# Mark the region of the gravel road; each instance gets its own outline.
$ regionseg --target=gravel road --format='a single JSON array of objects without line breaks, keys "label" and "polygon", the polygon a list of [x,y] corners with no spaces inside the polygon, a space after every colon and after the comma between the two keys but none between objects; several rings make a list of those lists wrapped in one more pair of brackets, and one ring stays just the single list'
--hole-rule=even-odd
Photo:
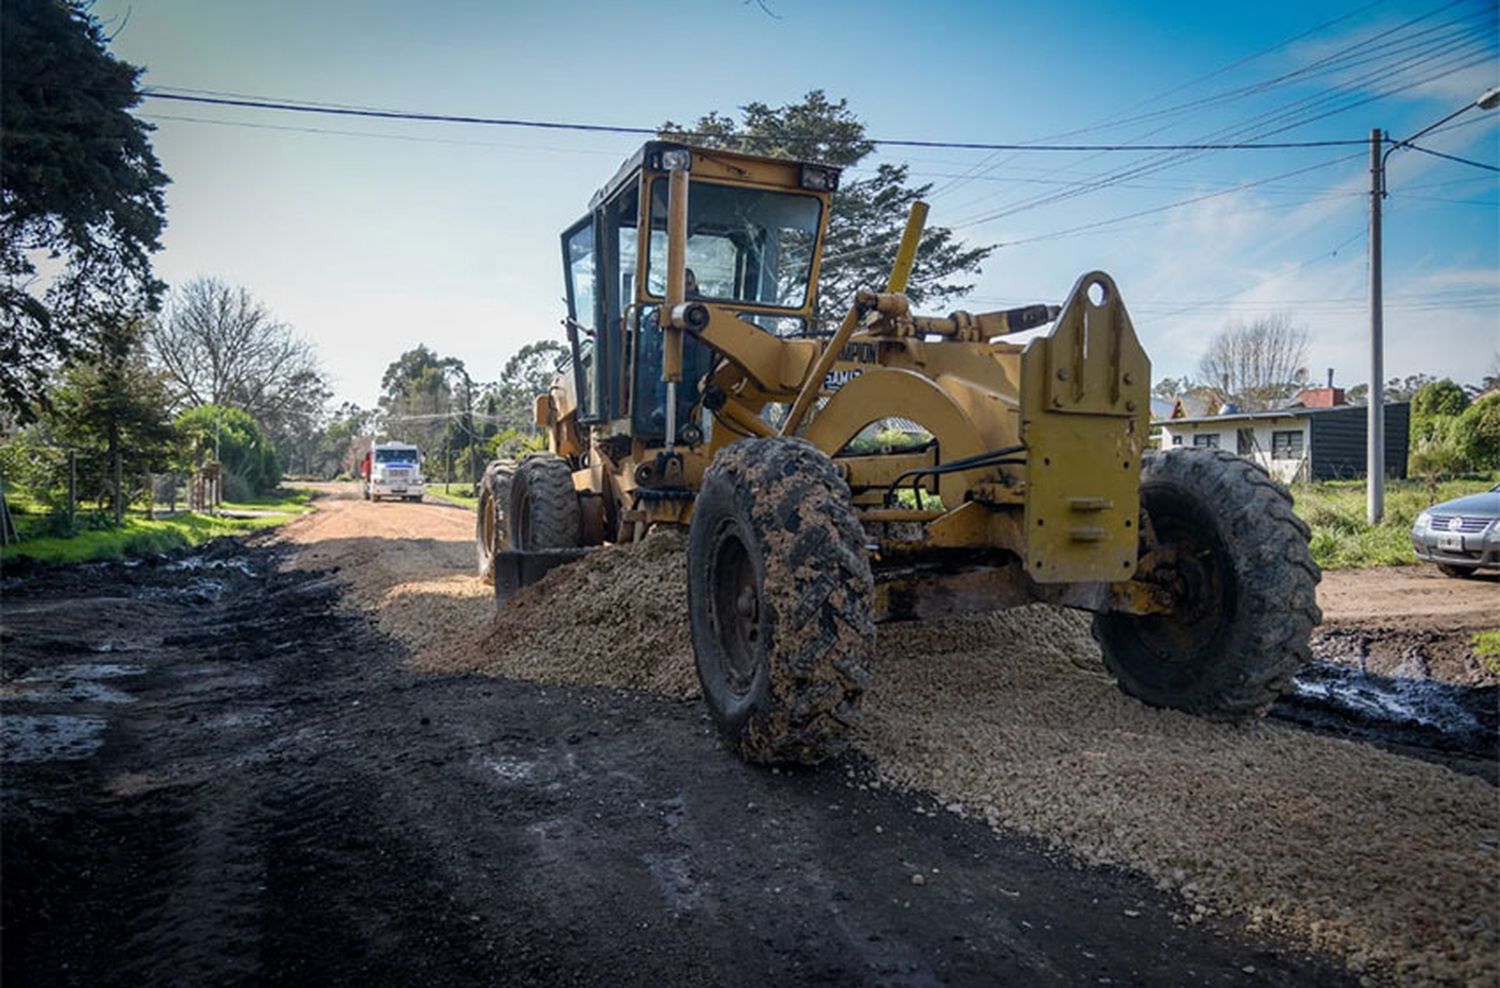
[{"label": "gravel road", "polygon": [[[947,707],[966,694],[975,732],[915,731],[901,719],[921,710],[872,698],[873,726],[859,753],[819,770],[777,774],[744,766],[717,746],[675,650],[673,603],[630,564],[651,620],[629,619],[637,639],[604,652],[620,612],[606,556],[555,575],[561,588],[581,576],[588,601],[518,610],[536,620],[489,627],[488,594],[470,578],[472,515],[456,508],[326,498],[273,542],[151,564],[75,567],[4,574],[3,643],[3,976],[9,983],[102,984],[153,980],[246,983],[754,984],[796,982],[892,984],[1348,984],[1367,976],[1457,982],[1495,972],[1495,790],[1427,764],[1282,728],[1240,735],[1196,721],[1161,732],[1161,715],[1124,714],[1083,656],[1069,655],[1067,618],[1023,614],[927,630],[981,667],[909,663],[887,670],[887,682],[909,682],[915,702]],[[1343,899],[1313,900],[1306,921],[1330,923],[1328,936],[1230,899],[1215,856],[1186,862],[1207,890],[1197,895],[1128,851],[1168,824],[1190,840],[1255,840],[1257,826],[1285,831],[1256,866],[1322,893],[1347,883]],[[1392,884],[1372,892],[1354,853],[1303,859],[1309,844],[1348,839],[1343,813],[1387,809],[1388,833],[1362,833],[1366,856],[1394,854]],[[1336,763],[1356,775],[1296,806],[1259,796],[1337,749],[1366,753]],[[1010,721],[999,736],[982,722],[1037,688],[1078,690],[1087,706],[1054,721]],[[1388,937],[1361,954],[1348,930],[1383,932],[1361,905],[1372,894],[1389,898],[1428,951],[1393,957]],[[981,665],[998,632],[1014,655],[1052,649],[1053,661],[1023,672]],[[1068,831],[1035,810],[1061,795],[1094,808]],[[1149,813],[1165,773],[1179,773],[1173,821]],[[1205,813],[1215,780],[1234,787],[1241,802]],[[586,646],[564,656],[551,646],[562,623]],[[667,574],[675,548],[661,541],[652,566]],[[1452,829],[1408,844],[1411,826]]]}]

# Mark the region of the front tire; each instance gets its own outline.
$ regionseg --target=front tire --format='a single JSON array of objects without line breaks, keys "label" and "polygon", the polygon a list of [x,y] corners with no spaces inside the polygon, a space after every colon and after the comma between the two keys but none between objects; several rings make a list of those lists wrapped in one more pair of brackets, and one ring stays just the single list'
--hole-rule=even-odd
[{"label": "front tire", "polygon": [[508,521],[512,482],[516,467],[515,460],[501,459],[488,464],[481,480],[479,502],[477,508],[475,534],[478,574],[485,582],[494,583],[494,562],[496,554],[509,545]]},{"label": "front tire", "polygon": [[1293,512],[1291,494],[1255,463],[1219,450],[1173,450],[1145,457],[1140,504],[1155,541],[1142,547],[1158,561],[1143,576],[1163,583],[1178,603],[1174,613],[1145,615],[1097,614],[1092,625],[1106,664],[1125,691],[1151,704],[1228,720],[1261,716],[1311,658],[1310,634],[1321,619],[1315,593],[1321,574],[1308,549],[1309,529]]},{"label": "front tire", "polygon": [[859,717],[859,704],[869,680],[875,630],[871,614],[874,581],[864,550],[864,533],[851,505],[849,490],[829,458],[806,441],[793,438],[753,438],[722,449],[706,475],[695,503],[688,544],[688,594],[690,627],[699,679],[713,719],[726,740],[749,762],[813,764],[841,751]]},{"label": "front tire", "polygon": [[1442,574],[1451,578],[1464,579],[1468,579],[1476,577],[1479,571],[1477,567],[1458,566],[1446,564],[1437,564],[1437,567]]},{"label": "front tire", "polygon": [[515,470],[512,478],[510,498],[509,540],[515,548],[530,551],[578,547],[581,540],[581,510],[570,467],[566,460],[552,453],[542,453],[525,458]]}]

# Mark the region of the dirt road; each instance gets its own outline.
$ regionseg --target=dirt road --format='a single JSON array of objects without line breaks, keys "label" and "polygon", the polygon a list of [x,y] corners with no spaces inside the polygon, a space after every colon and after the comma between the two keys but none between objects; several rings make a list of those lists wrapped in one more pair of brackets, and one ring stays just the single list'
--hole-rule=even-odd
[{"label": "dirt road", "polygon": [[[1368,880],[1391,881],[1341,853],[1319,864],[1296,856],[1377,811],[1386,832],[1365,832],[1367,857],[1403,848],[1426,868],[1420,890],[1388,884],[1416,938],[1448,953],[1406,973],[1456,981],[1493,970],[1493,791],[1483,783],[1376,751],[1345,763],[1343,792],[1312,784],[1295,805],[1246,801],[1255,786],[1294,786],[1278,767],[1351,747],[1281,729],[1243,734],[1121,705],[1064,655],[1052,686],[995,680],[968,710],[975,742],[989,743],[984,717],[1013,704],[1007,688],[1028,688],[1043,713],[1086,723],[1094,741],[1038,721],[998,756],[948,737],[911,734],[902,709],[872,704],[876,725],[863,753],[813,772],[773,773],[744,766],[719,749],[699,704],[626,689],[594,660],[595,686],[440,672],[455,646],[483,643],[487,592],[468,576],[472,514],[445,506],[367,503],[330,497],[271,544],[173,561],[5,574],[3,621],[3,973],[7,982],[93,985],[131,981],[369,984],[996,984],[1342,984],[1385,970],[1379,956],[1308,958],[1276,924],[1204,899],[1181,898],[1169,874],[1081,862],[1136,859],[1115,850],[1147,841],[1144,818],[1162,783],[1149,760],[1169,751],[1184,839],[1255,844],[1258,819],[1286,832],[1280,850],[1260,858],[1276,887],[1305,888],[1314,920],[1324,891],[1349,886],[1338,908],[1360,920]],[[1078,779],[1056,810],[1096,852],[1082,855],[1026,792],[1054,789],[1035,771]],[[939,794],[995,784],[1012,796],[998,833],[984,815]],[[946,688],[910,662],[889,671],[920,699]],[[1138,752],[1127,775],[1097,774],[1121,739]],[[1179,860],[1185,877],[1211,882],[1215,861]],[[1233,780],[1235,804],[1214,808],[1208,788]],[[892,790],[894,774],[925,765],[915,789]],[[909,755],[936,744],[962,756],[952,763]],[[1471,913],[1472,927],[1452,926],[1442,901]],[[596,587],[598,622],[608,618],[607,588]],[[1435,838],[1411,840],[1408,829],[1426,820]],[[959,649],[975,626],[945,632]],[[1047,697],[1087,705],[1068,715]]]},{"label": "dirt road", "polygon": [[1324,626],[1314,635],[1315,649],[1324,657],[1384,675],[1416,679],[1428,678],[1470,686],[1500,686],[1500,660],[1476,656],[1470,642],[1475,631],[1500,628],[1500,572],[1487,572],[1465,580],[1443,576],[1435,567],[1423,565],[1326,572],[1318,594],[1324,613]]}]

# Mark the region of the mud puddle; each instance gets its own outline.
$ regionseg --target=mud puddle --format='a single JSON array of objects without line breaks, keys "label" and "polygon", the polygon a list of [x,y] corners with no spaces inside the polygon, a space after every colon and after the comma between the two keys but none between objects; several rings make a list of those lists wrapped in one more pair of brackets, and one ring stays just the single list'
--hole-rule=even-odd
[{"label": "mud puddle", "polygon": [[1375,744],[1485,778],[1493,784],[1500,784],[1500,688],[1464,686],[1433,679],[1384,676],[1339,663],[1315,662],[1297,675],[1293,689],[1273,706],[1271,716],[1320,732]]}]

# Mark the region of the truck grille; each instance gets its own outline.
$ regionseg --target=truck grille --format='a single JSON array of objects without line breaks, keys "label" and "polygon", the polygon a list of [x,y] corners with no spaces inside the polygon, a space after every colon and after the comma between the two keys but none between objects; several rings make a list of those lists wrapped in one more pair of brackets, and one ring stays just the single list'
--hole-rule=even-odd
[{"label": "truck grille", "polygon": [[[1483,531],[1493,519],[1483,518],[1442,515],[1435,514],[1430,517],[1429,530],[1436,532],[1461,532],[1467,534],[1477,534]],[[1451,525],[1456,517],[1459,521],[1459,527],[1455,529]]]},{"label": "truck grille", "polygon": [[400,468],[395,468],[386,470],[386,478],[389,480],[407,480],[411,475],[411,470]]}]

